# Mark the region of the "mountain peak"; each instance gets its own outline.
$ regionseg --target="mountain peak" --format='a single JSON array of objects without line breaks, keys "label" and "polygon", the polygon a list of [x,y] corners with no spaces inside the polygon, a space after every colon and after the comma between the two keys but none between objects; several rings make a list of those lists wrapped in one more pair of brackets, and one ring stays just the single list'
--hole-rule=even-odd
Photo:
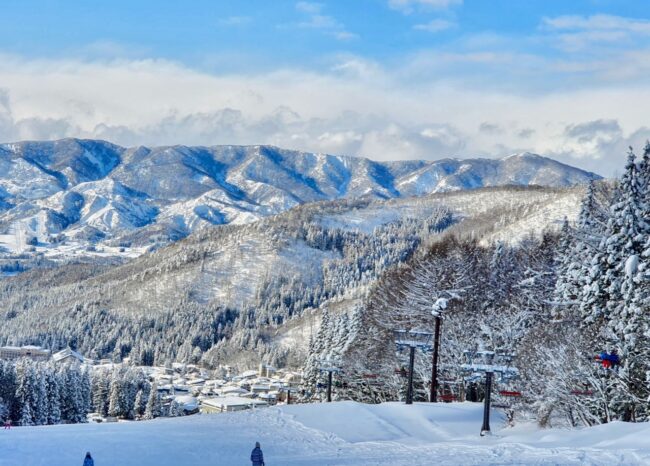
[{"label": "mountain peak", "polygon": [[20,238],[35,237],[48,248],[51,235],[67,235],[84,238],[84,230],[92,230],[87,236],[111,244],[120,244],[127,237],[144,245],[177,239],[197,229],[216,224],[249,222],[285,211],[297,205],[317,201],[364,197],[382,199],[505,185],[535,185],[561,187],[584,183],[599,176],[535,154],[527,153],[514,154],[503,159],[448,159],[433,161],[380,162],[353,156],[336,156],[283,149],[272,145],[237,146],[233,145],[205,146],[122,147],[100,140],[70,138],[57,141],[30,141],[1,145],[7,151],[0,151],[0,248],[19,253],[28,248],[20,243]]}]

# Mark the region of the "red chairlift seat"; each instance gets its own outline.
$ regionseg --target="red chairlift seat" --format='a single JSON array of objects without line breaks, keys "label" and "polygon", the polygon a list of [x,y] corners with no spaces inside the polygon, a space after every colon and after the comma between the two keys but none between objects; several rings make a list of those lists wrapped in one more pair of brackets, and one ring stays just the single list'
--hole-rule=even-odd
[{"label": "red chairlift seat", "polygon": [[441,394],[443,395],[439,395],[438,398],[439,400],[445,402],[449,402],[457,400],[457,396],[453,394]]},{"label": "red chairlift seat", "polygon": [[365,379],[377,379],[378,377],[378,375],[376,374],[364,374],[361,376]]},{"label": "red chairlift seat", "polygon": [[583,396],[588,396],[593,395],[593,391],[589,390],[572,390],[571,393],[572,395]]},{"label": "red chairlift seat", "polygon": [[517,391],[502,390],[498,392],[501,396],[512,397],[522,397],[521,392]]}]

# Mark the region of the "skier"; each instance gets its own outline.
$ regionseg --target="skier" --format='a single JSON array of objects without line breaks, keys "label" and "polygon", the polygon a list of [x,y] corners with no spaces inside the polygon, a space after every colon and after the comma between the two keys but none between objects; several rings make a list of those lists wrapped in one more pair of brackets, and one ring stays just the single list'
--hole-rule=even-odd
[{"label": "skier", "polygon": [[599,358],[602,364],[603,368],[607,369],[611,368],[612,364],[610,358],[610,356],[606,350],[605,350],[600,353]]},{"label": "skier", "polygon": [[609,369],[618,370],[620,363],[620,358],[616,349],[612,349],[610,354],[606,350],[601,352],[598,358],[601,362],[604,369]]},{"label": "skier", "polygon": [[265,466],[262,450],[261,450],[259,442],[256,442],[255,447],[252,451],[251,456],[251,458],[252,466]]},{"label": "skier", "polygon": [[94,466],[94,461],[92,457],[90,452],[87,452],[84,461],[83,466]]},{"label": "skier", "polygon": [[11,419],[7,419],[4,424],[4,429],[11,429],[12,423]]}]

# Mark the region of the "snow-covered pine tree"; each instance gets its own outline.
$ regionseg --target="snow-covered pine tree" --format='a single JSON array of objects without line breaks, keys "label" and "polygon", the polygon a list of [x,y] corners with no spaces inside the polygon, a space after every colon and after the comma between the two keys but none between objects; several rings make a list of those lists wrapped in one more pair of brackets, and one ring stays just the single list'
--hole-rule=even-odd
[{"label": "snow-covered pine tree", "polygon": [[87,415],[92,409],[92,389],[90,369],[88,367],[84,367],[84,368],[80,370],[81,383],[80,384],[80,392],[81,404],[83,416],[81,422],[87,422]]},{"label": "snow-covered pine tree", "polygon": [[35,384],[34,415],[34,420],[36,425],[45,425],[48,423],[49,415],[48,407],[49,409],[46,378],[46,370],[41,363],[34,366]]},{"label": "snow-covered pine tree", "polygon": [[186,415],[180,403],[173,399],[169,407],[168,413],[168,417],[178,417]]},{"label": "snow-covered pine tree", "polygon": [[116,373],[114,373],[110,386],[109,405],[108,410],[108,414],[115,417],[124,415],[123,397],[122,390],[122,385]]},{"label": "snow-covered pine tree", "polygon": [[565,216],[560,232],[560,237],[555,259],[557,278],[554,290],[554,306],[552,311],[554,319],[562,320],[571,314],[569,307],[574,305],[580,293],[579,279],[575,274],[576,269],[579,270],[580,266],[575,257],[577,246],[575,236],[572,231],[567,218]]},{"label": "snow-covered pine tree", "polygon": [[135,416],[138,417],[142,416],[144,412],[145,406],[145,397],[144,392],[141,388],[140,390],[138,390],[135,398],[133,411]]},{"label": "snow-covered pine tree", "polygon": [[97,370],[93,372],[92,383],[92,398],[93,408],[100,416],[107,416],[108,414],[110,391],[110,380],[108,371],[102,370]]},{"label": "snow-covered pine tree", "polygon": [[63,384],[63,388],[61,392],[62,396],[62,414],[65,422],[74,423],[82,423],[87,421],[87,408],[85,404],[83,390],[84,390],[81,372],[78,364],[68,364],[61,367],[60,373]]},{"label": "snow-covered pine tree", "polygon": [[27,426],[35,425],[35,404],[37,387],[34,372],[33,362],[29,359],[21,359],[16,364],[16,379],[17,385],[16,392],[16,396],[19,408],[19,421],[20,425]]},{"label": "snow-covered pine tree", "polygon": [[17,391],[16,370],[15,366],[12,362],[0,360],[0,398],[2,398],[8,410],[8,417],[14,421],[18,421],[19,417],[19,410],[17,396],[16,397]]},{"label": "snow-covered pine tree", "polygon": [[644,334],[644,322],[648,317],[640,310],[636,291],[639,263],[643,250],[644,243],[648,235],[648,225],[645,218],[648,214],[644,201],[645,193],[641,193],[639,176],[634,153],[630,150],[624,174],[621,180],[619,195],[611,210],[612,214],[608,224],[605,244],[608,268],[604,276],[608,296],[605,315],[604,344],[618,349],[623,360],[622,367],[616,379],[616,396],[612,401],[611,408],[617,415],[626,420],[633,417],[642,397],[647,395],[647,390],[639,391],[645,384],[645,371],[647,356],[642,344],[647,338]]},{"label": "snow-covered pine tree", "polygon": [[4,400],[4,399],[0,397],[0,422],[4,423],[8,418],[9,420],[9,414],[10,414],[8,406]]},{"label": "snow-covered pine tree", "polygon": [[144,413],[144,419],[153,419],[161,415],[161,401],[157,386],[155,382],[151,386]]},{"label": "snow-covered pine tree", "polygon": [[60,386],[60,379],[54,367],[48,366],[46,373],[47,398],[48,412],[47,424],[52,425],[61,423],[61,409],[60,405],[61,401]]}]

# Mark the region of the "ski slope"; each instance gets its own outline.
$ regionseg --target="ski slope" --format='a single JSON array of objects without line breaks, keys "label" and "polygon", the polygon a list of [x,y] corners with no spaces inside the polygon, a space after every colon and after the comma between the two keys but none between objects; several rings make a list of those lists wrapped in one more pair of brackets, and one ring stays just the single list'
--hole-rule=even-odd
[{"label": "ski slope", "polygon": [[513,428],[504,428],[498,412],[493,415],[493,436],[479,437],[483,407],[478,403],[426,404],[405,405],[398,403],[367,405],[351,402],[340,402],[328,404],[292,405],[245,412],[194,416],[135,422],[14,428],[0,431],[0,466],[67,466],[81,464],[86,451],[92,451],[96,466],[246,465],[255,441],[261,441],[267,466],[382,465],[515,465],[633,465],[650,464],[650,425],[617,423],[578,430],[540,429],[528,423]]}]

